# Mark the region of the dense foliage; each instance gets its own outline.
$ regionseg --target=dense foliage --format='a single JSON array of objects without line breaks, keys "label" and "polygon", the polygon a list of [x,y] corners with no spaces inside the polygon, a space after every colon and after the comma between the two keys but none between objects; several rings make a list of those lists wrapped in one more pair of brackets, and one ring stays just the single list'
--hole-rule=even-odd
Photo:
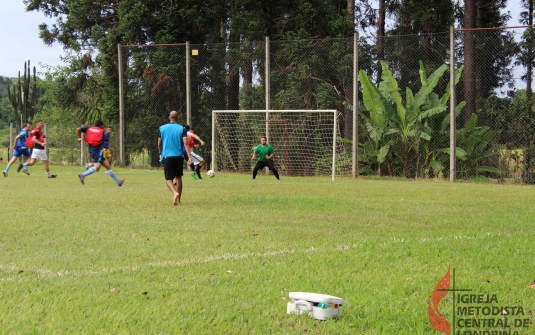
[{"label": "dense foliage", "polygon": [[[214,109],[257,109],[265,107],[265,65],[263,40],[267,35],[271,42],[271,90],[270,103],[272,108],[335,108],[343,112],[342,135],[347,138],[351,137],[352,79],[351,38],[356,27],[373,38],[362,36],[359,42],[359,70],[364,70],[374,85],[380,86],[384,60],[400,88],[419,91],[421,82],[418,59],[430,73],[442,68],[449,51],[447,29],[454,23],[465,28],[495,27],[505,25],[509,17],[505,10],[506,1],[476,0],[457,1],[393,0],[320,1],[316,0],[268,1],[154,1],[24,0],[27,10],[40,12],[57,20],[54,25],[40,25],[40,36],[46,44],[60,43],[69,53],[66,66],[50,69],[43,83],[38,112],[63,123],[78,125],[100,118],[115,126],[118,121],[118,45],[167,44],[189,41],[199,56],[191,59],[192,124],[202,129],[210,127],[210,112]],[[517,113],[525,125],[535,124],[532,111],[531,74],[533,34],[529,28],[519,44],[509,31],[497,30],[471,38],[468,32],[457,36],[458,59],[465,64],[464,75],[459,78],[458,101],[466,101],[466,107],[460,111],[458,129],[476,122],[476,127],[488,124],[494,117],[508,115],[510,102],[525,99],[524,108]],[[184,117],[186,102],[185,82],[185,51],[161,47],[143,48],[124,49],[123,62],[126,95],[125,108],[127,154],[146,152],[157,165],[155,139],[157,126],[165,122],[169,109],[177,109]],[[514,61],[527,68],[525,98],[515,98],[523,92],[511,90],[513,83],[511,68]],[[424,138],[409,144],[409,136],[405,134],[401,172],[392,173],[413,176],[423,171],[409,173],[406,166],[417,147],[428,142]],[[4,96],[6,79],[0,85],[0,123],[11,121]],[[523,131],[521,140],[507,141],[507,147],[528,146],[535,138],[530,131]],[[522,0],[526,10],[520,17],[521,24],[532,23],[532,1]],[[448,80],[440,79],[436,85],[436,92],[445,92]],[[492,127],[497,133],[495,140],[504,138],[506,131]],[[529,155],[523,155],[524,167],[530,167]],[[206,132],[205,141],[212,135]]]},{"label": "dense foliage", "polygon": [[9,123],[14,122],[15,118],[13,111],[13,108],[8,98],[8,94],[7,90],[8,86],[13,85],[17,78],[11,78],[0,76],[0,130],[4,128],[9,127]]}]

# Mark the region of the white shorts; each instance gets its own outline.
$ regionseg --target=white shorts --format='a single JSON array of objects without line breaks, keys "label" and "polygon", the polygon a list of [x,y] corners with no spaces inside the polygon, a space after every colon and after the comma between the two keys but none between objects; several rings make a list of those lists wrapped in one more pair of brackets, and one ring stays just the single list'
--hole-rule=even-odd
[{"label": "white shorts", "polygon": [[191,154],[192,158],[192,162],[194,165],[198,165],[199,164],[203,161],[203,158],[197,154],[192,151]]},{"label": "white shorts", "polygon": [[43,161],[47,161],[48,159],[46,152],[46,149],[38,149],[34,148],[32,151],[31,156],[32,159],[39,159]]}]

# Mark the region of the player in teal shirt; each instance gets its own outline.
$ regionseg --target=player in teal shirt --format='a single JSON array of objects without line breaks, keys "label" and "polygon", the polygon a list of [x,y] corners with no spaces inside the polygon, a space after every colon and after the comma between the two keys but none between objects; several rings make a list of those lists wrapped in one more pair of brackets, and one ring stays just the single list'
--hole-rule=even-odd
[{"label": "player in teal shirt", "polygon": [[273,149],[271,145],[267,144],[267,138],[262,136],[261,140],[261,144],[256,147],[253,154],[251,159],[253,160],[258,159],[253,170],[253,175],[252,179],[254,180],[259,170],[267,166],[277,179],[280,180],[278,172],[274,166],[273,158],[274,154]]},{"label": "player in teal shirt", "polygon": [[[173,194],[173,205],[179,205],[181,200],[182,190],[183,162],[187,158],[188,164],[192,164],[191,153],[187,133],[182,125],[178,124],[178,113],[172,110],[169,115],[169,123],[160,127],[158,141],[158,149],[160,153],[162,162],[164,166],[164,175],[168,188]],[[174,185],[173,180],[176,180],[176,186]]]}]

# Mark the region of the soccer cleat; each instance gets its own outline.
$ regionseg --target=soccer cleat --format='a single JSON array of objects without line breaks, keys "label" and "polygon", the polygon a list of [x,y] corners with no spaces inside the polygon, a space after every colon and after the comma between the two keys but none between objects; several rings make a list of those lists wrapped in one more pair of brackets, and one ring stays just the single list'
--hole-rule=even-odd
[{"label": "soccer cleat", "polygon": [[17,173],[18,173],[22,170],[23,166],[23,164],[19,164],[18,168],[17,169]]},{"label": "soccer cleat", "polygon": [[82,184],[85,185],[84,181],[85,179],[85,177],[81,174],[78,175],[78,176]]},{"label": "soccer cleat", "polygon": [[194,179],[198,180],[197,174],[194,172],[192,172],[191,175]]},{"label": "soccer cleat", "polygon": [[55,174],[53,174],[48,177],[49,178],[55,178],[58,176]]},{"label": "soccer cleat", "polygon": [[4,171],[3,172],[4,177],[8,177],[8,172]]},{"label": "soccer cleat", "polygon": [[118,185],[120,188],[123,184],[124,182],[124,179],[123,179],[119,181]]},{"label": "soccer cleat", "polygon": [[26,170],[22,170],[22,172],[29,176],[31,174]]}]

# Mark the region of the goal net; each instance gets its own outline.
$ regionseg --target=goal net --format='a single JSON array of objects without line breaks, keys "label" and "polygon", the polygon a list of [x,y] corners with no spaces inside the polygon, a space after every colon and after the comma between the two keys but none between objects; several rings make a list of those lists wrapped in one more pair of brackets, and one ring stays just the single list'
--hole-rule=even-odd
[{"label": "goal net", "polygon": [[339,125],[337,121],[339,114],[336,110],[247,110],[233,111],[217,110],[212,113],[212,169],[220,171],[247,173],[251,172],[255,163],[251,158],[255,147],[260,144],[260,138],[266,135],[268,143],[274,148],[274,165],[282,176],[309,176],[332,175],[333,180],[336,175],[348,174],[351,170],[351,155],[346,153],[340,137]]}]

